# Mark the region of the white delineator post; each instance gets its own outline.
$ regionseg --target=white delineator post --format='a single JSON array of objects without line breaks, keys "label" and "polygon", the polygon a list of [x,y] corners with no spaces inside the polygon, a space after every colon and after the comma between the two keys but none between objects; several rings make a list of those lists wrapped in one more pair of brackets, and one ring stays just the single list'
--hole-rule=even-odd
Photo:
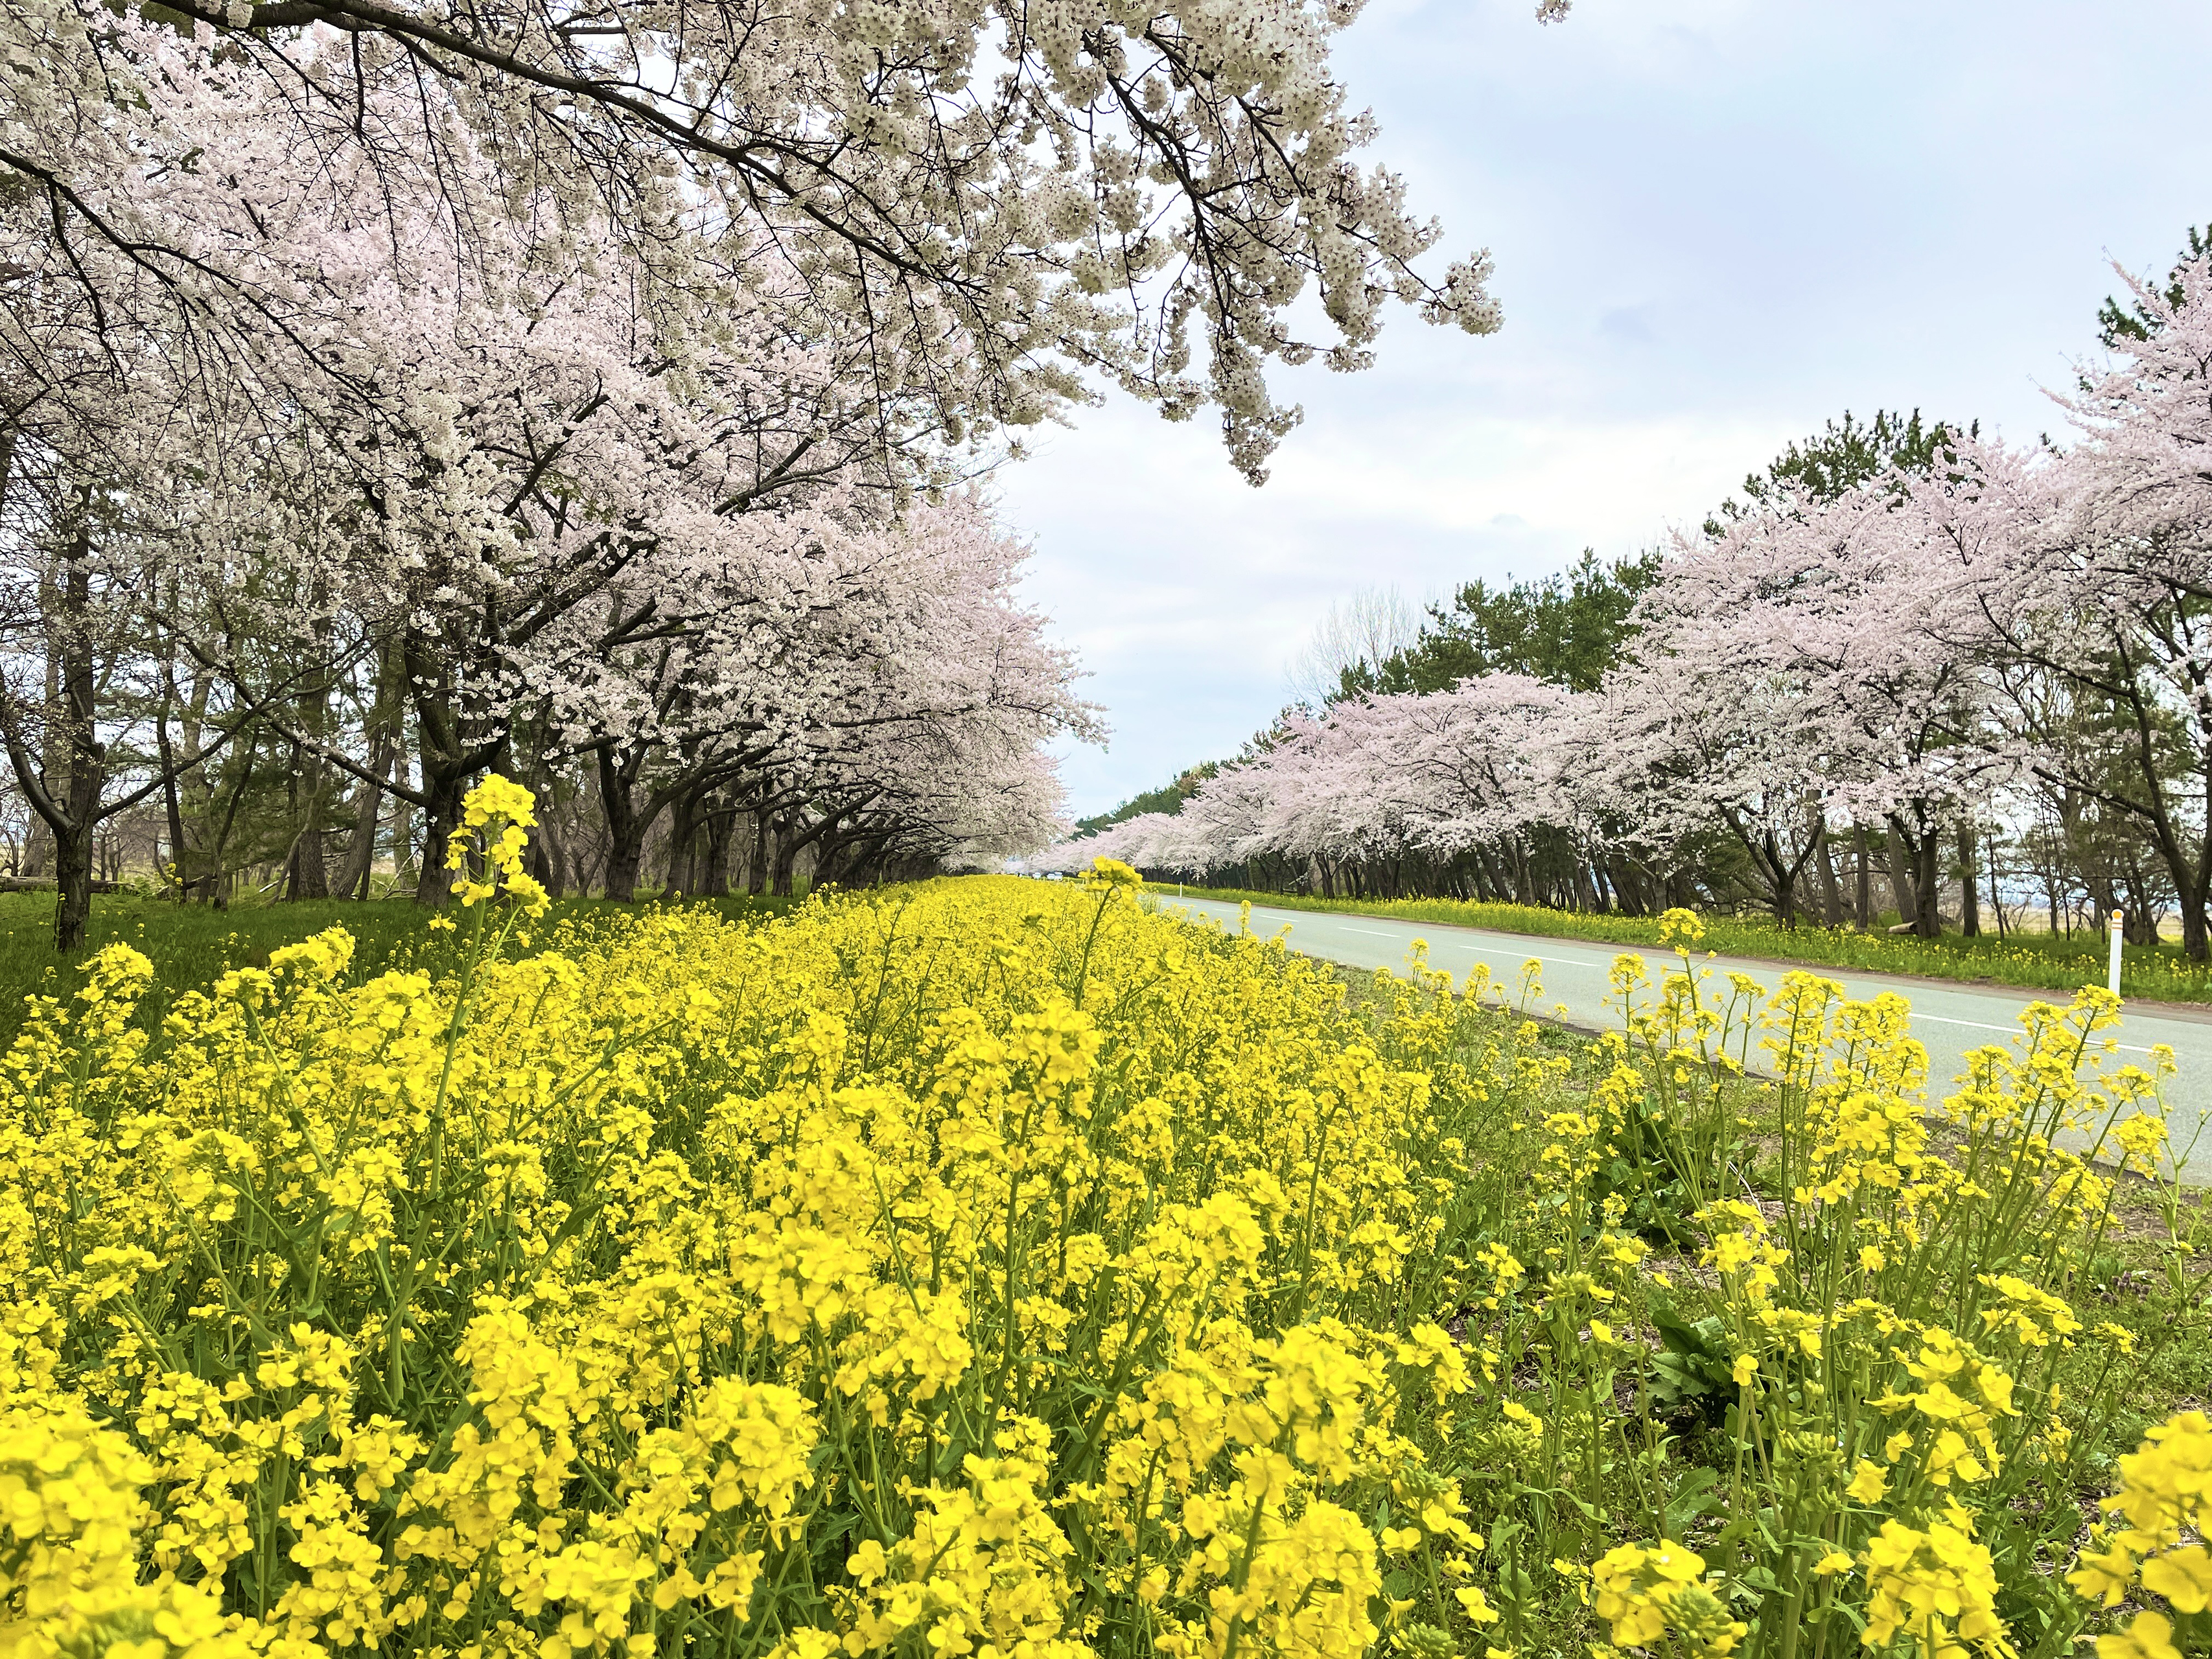
[{"label": "white delineator post", "polygon": [[2110,938],[2108,975],[2108,989],[2116,997],[2119,994],[2123,946],[2124,913],[2117,909],[2111,913],[2109,924]]}]

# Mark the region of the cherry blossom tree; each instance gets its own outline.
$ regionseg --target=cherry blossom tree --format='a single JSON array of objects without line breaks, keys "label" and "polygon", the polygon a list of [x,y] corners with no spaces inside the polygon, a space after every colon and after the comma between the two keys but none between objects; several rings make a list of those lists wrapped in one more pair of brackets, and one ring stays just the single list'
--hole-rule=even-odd
[{"label": "cherry blossom tree", "polygon": [[[783,532],[805,520],[880,536],[1105,383],[1182,416],[1216,404],[1234,462],[1255,478],[1294,416],[1267,391],[1271,362],[1364,366],[1389,299],[1480,332],[1497,325],[1480,255],[1431,280],[1415,268],[1438,234],[1407,212],[1397,181],[1357,157],[1373,135],[1329,72],[1329,45],[1358,6],[994,9],[977,3],[573,9],[218,4],[123,15],[82,0],[20,0],[0,15],[10,76],[0,108],[1,495],[34,502],[33,477],[137,480],[101,504],[118,636],[158,641],[157,759],[123,769],[167,801],[173,864],[219,887],[237,804],[270,751],[291,757],[284,836],[298,892],[324,890],[325,827],[353,805],[341,890],[364,884],[387,800],[437,843],[481,769],[592,755],[621,885],[659,811],[714,826],[745,810],[775,814],[783,847],[933,796],[908,752],[865,765],[906,783],[839,782],[836,812],[807,805],[836,731],[914,731],[996,778],[1033,825],[1043,775],[1006,744],[1073,719],[1064,691],[1000,690],[924,693],[926,652],[887,677],[907,689],[868,713],[854,665],[895,660],[889,636],[853,643],[898,606],[854,596]],[[66,488],[16,514],[28,673],[68,597]],[[18,781],[40,792],[57,744],[111,744],[124,708],[68,714],[58,680],[11,698]],[[1290,307],[1316,287],[1326,339],[1291,333]],[[441,860],[422,860],[420,896],[441,896]],[[855,606],[839,645],[827,606]]]},{"label": "cherry blossom tree", "polygon": [[[1018,779],[1023,799],[1035,794],[1024,757],[1065,731],[1096,738],[1097,714],[1073,696],[1074,660],[1043,639],[1044,619],[1012,595],[1025,547],[1000,530],[977,497],[966,493],[936,507],[918,504],[890,525],[841,520],[828,502],[804,514],[750,516],[757,555],[741,565],[671,562],[659,572],[667,590],[648,601],[626,589],[616,599],[668,619],[661,638],[609,653],[585,629],[572,650],[548,659],[545,728],[550,742],[592,757],[615,848],[605,886],[624,896],[636,885],[646,834],[664,811],[677,811],[686,837],[700,827],[697,802],[718,790],[726,796],[711,811],[775,817],[775,885],[787,891],[793,858],[807,845],[844,841],[862,816],[879,832],[896,803],[949,799],[957,788],[942,774],[964,765],[977,778]],[[1031,822],[1032,843],[1049,830],[1049,818]]]},{"label": "cherry blossom tree", "polygon": [[[852,386],[889,444],[921,426],[956,445],[1049,419],[1103,377],[1178,418],[1217,404],[1233,461],[1255,479],[1297,411],[1276,404],[1266,382],[1271,361],[1364,367],[1389,298],[1480,333],[1498,325],[1483,254],[1428,279],[1415,269],[1439,232],[1408,212],[1398,179],[1356,159],[1375,132],[1332,74],[1330,45],[1361,5],[1079,0],[1050,6],[695,0],[653,6],[339,0],[185,0],[191,39],[85,0],[16,0],[3,15],[9,58],[27,64],[0,131],[0,165],[73,246],[97,241],[191,304],[283,321],[283,299],[250,269],[262,232],[210,237],[217,198],[249,210],[312,194],[322,173],[392,190],[404,217],[416,200],[414,174],[477,179],[542,241],[605,225],[653,281],[683,288],[697,240],[728,270],[769,262],[768,288],[794,338],[866,338],[868,361]],[[254,121],[267,170],[246,173],[198,160],[243,111]],[[464,249],[503,232],[473,202],[438,227]],[[1331,338],[1309,342],[1287,326],[1291,304],[1316,286]],[[97,295],[108,277],[89,263],[83,281]]]},{"label": "cherry blossom tree", "polygon": [[2010,719],[2037,772],[2050,783],[2142,826],[2174,888],[2185,951],[2200,961],[2212,952],[2206,908],[2212,893],[2212,259],[2200,252],[2159,284],[2121,272],[2134,302],[2130,327],[2108,331],[2110,364],[2084,373],[2081,390],[2062,398],[2078,436],[2063,454],[2008,454],[1984,448],[1968,458],[1955,520],[1944,528],[1954,559],[1975,599],[1972,624],[1994,636]]},{"label": "cherry blossom tree", "polygon": [[1937,855],[1960,812],[1991,781],[1997,760],[1986,740],[1986,633],[1971,635],[1956,626],[1955,583],[1932,542],[1957,515],[1955,477],[1942,469],[1929,476],[1886,471],[1829,501],[1778,493],[1706,536],[1679,538],[1662,579],[1640,606],[1638,653],[1615,688],[1619,763],[1651,774],[1638,793],[1650,830],[1677,838],[1699,819],[1723,823],[1743,849],[1781,926],[1795,925],[1796,894],[1833,818],[1886,823],[1915,861],[1916,931],[1936,932]]}]

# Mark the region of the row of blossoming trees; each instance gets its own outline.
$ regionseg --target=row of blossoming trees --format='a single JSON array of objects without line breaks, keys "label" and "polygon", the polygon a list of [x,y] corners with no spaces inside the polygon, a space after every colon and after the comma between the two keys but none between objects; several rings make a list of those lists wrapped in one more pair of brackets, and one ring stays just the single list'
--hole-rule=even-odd
[{"label": "row of blossoming trees", "polygon": [[1915,465],[1891,465],[1841,489],[1778,472],[1752,501],[1675,540],[1632,617],[1631,644],[1595,690],[1575,690],[1516,672],[1480,672],[1431,694],[1350,694],[1320,712],[1292,710],[1246,760],[1205,782],[1178,811],[1135,817],[1063,848],[1062,859],[1109,852],[1141,867],[1183,874],[1266,867],[1277,882],[1390,894],[1423,892],[1644,911],[1723,888],[1705,878],[1717,866],[1789,926],[1824,884],[1833,908],[1839,843],[1863,877],[1875,850],[1917,932],[1932,934],[1962,829],[2020,817],[2039,797],[2103,817],[2142,848],[2155,878],[2141,884],[2179,913],[2188,951],[2206,955],[2212,799],[2212,261],[2199,246],[2165,286],[2135,283],[2133,307],[2107,313],[2111,360],[2063,397],[2069,441],[2021,448],[1950,432]]},{"label": "row of blossoming trees", "polygon": [[[1413,264],[1438,236],[1356,152],[1372,135],[1330,72],[1331,39],[1361,8],[1073,0],[1044,7],[826,0],[193,0],[140,10],[85,0],[6,0],[0,27],[0,726],[37,865],[58,878],[61,943],[78,938],[103,830],[150,817],[167,879],[204,896],[258,862],[299,893],[361,891],[379,853],[443,845],[471,779],[497,767],[551,799],[540,876],[632,892],[650,842],[672,886],[713,891],[740,852],[754,882],[788,879],[795,859],[844,878],[1012,851],[1048,834],[1059,794],[1042,742],[1096,721],[1013,590],[1024,550],[969,489],[1028,428],[1114,383],[1178,418],[1214,406],[1232,462],[1255,478],[1297,414],[1270,396],[1269,360],[1363,367],[1389,299],[1480,334],[1497,325],[1480,256],[1428,280]],[[1325,339],[1293,333],[1288,307],[1317,286]],[[440,860],[420,859],[422,896],[442,896]]]}]

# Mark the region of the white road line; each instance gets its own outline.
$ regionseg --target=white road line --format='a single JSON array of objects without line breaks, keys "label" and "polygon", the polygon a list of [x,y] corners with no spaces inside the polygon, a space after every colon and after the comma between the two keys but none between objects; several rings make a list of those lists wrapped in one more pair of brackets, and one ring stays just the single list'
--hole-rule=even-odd
[{"label": "white road line", "polygon": [[[1572,958],[1562,958],[1534,955],[1519,957],[1521,961],[1535,960],[1555,965],[1568,965],[1592,969],[1609,969],[1609,963]],[[1463,945],[1462,949],[1480,950],[1479,946]]]},{"label": "white road line", "polygon": [[[1520,957],[1521,961],[1535,960],[1555,965],[1568,965],[1585,968],[1601,969],[1609,967],[1609,963],[1574,958],[1562,958],[1534,955]],[[1340,927],[1340,930],[1395,939],[1404,938],[1409,946],[1414,939],[1422,937],[1418,930],[1404,935],[1385,930],[1346,927]],[[1456,948],[1479,951],[1484,947],[1448,937],[1440,942],[1443,948]],[[1439,941],[1431,941],[1432,950],[1437,948]]]},{"label": "white road line", "polygon": [[1956,1025],[2019,1035],[2021,1029],[2016,1025],[2007,1025],[1936,1016],[1915,1010],[1911,1018],[1914,1020]]},{"label": "white road line", "polygon": [[[2004,1025],[1933,1015],[1915,1010],[1910,1018],[1916,1023],[1929,1023],[1966,1027],[2004,1033],[2014,1036],[2021,1035],[2021,1028],[2016,1025]],[[2117,1045],[2119,1050],[2148,1054],[2150,1051],[2148,1046],[2121,1043]]]}]

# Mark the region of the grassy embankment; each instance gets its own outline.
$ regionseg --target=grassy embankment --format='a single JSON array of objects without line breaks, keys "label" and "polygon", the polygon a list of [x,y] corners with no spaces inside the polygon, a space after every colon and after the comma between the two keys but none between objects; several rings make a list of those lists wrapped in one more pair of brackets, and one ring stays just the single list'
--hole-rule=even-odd
[{"label": "grassy embankment", "polygon": [[[1936,940],[1806,926],[1785,933],[1768,921],[1707,915],[1705,947],[1719,953],[1861,971],[2001,984],[2069,993],[2084,984],[2106,982],[2106,937],[2078,933],[2071,939],[2036,934],[1968,938],[1949,933]],[[1192,896],[1291,909],[1359,915],[1459,926],[1534,936],[1589,939],[1645,950],[1659,945],[1658,919],[1566,912],[1542,907],[1436,899],[1346,900],[1192,886],[1180,890]],[[2124,997],[2193,1003],[2212,1002],[2212,969],[2190,962],[2175,944],[2126,947],[2121,988]]]},{"label": "grassy embankment", "polygon": [[[219,910],[125,894],[94,897],[85,955],[118,940],[133,945],[155,963],[155,981],[139,1009],[136,1023],[151,1030],[179,991],[208,985],[229,968],[266,965],[270,951],[335,926],[343,926],[356,941],[351,974],[356,982],[392,969],[421,968],[440,976],[450,965],[453,935],[426,931],[424,912],[405,898],[363,902],[337,900],[258,902]],[[36,892],[0,894],[0,1048],[11,1042],[21,1026],[27,996],[68,994],[82,982],[74,959],[57,956],[52,944],[53,896]],[[789,899],[740,897],[693,901],[733,919],[787,908]],[[626,913],[636,908],[600,899],[557,901],[547,921]]]}]

